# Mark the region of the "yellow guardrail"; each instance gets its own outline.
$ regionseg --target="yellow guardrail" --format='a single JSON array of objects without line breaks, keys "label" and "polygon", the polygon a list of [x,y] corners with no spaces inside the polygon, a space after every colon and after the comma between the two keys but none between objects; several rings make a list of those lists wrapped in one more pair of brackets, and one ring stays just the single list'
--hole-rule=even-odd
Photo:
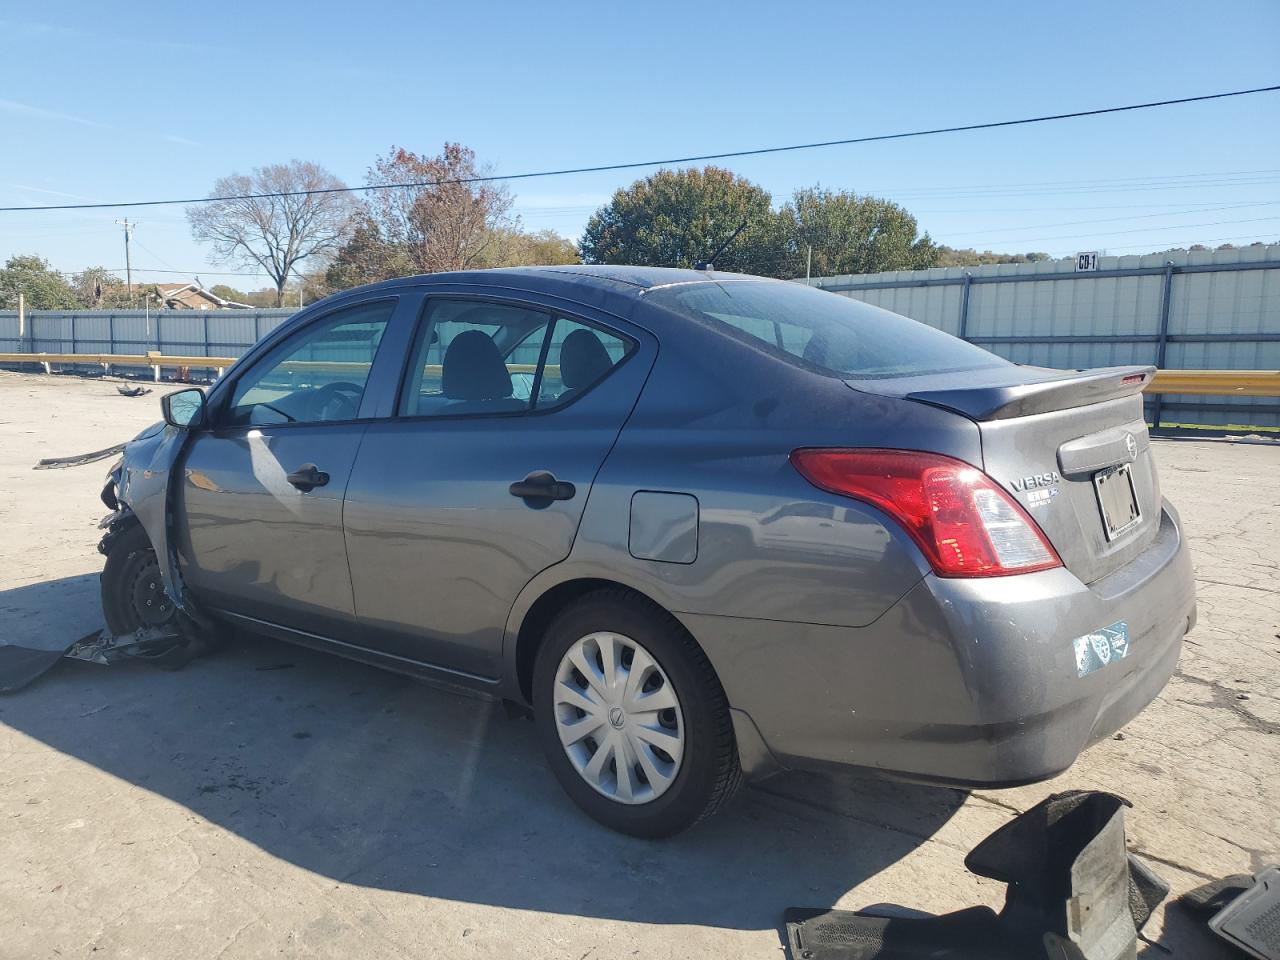
[{"label": "yellow guardrail", "polygon": [[227,357],[162,355],[156,351],[138,355],[75,353],[0,353],[0,362],[7,363],[29,362],[47,364],[97,364],[105,366],[192,366],[206,368],[225,368],[234,363],[237,358]]},{"label": "yellow guardrail", "polygon": [[[1151,394],[1174,394],[1255,397],[1280,397],[1280,370],[1188,370],[1166,369],[1157,371],[1144,392]],[[155,351],[140,355],[60,353],[0,353],[0,363],[40,363],[51,373],[51,364],[95,364],[107,367],[153,367],[158,380],[160,368],[185,367],[224,370],[237,360],[231,357],[163,355]],[[292,370],[340,374],[368,364],[338,361],[290,361],[282,366]],[[537,364],[507,364],[511,373],[534,374]],[[426,366],[426,372],[438,375],[441,371],[438,363]],[[557,365],[548,365],[551,373]]]},{"label": "yellow guardrail", "polygon": [[1254,370],[1186,370],[1166,369],[1157,371],[1145,392],[1165,394],[1212,395],[1251,397],[1280,397],[1280,371]]},{"label": "yellow guardrail", "polygon": [[[39,363],[50,373],[52,364],[70,364],[133,367],[153,367],[158,381],[160,368],[190,367],[204,369],[217,369],[219,373],[236,362],[237,358],[229,357],[168,355],[152,352],[140,355],[73,353],[0,353],[0,363]],[[285,361],[279,368],[292,372],[321,372],[339,375],[367,370],[369,364],[352,361]],[[509,363],[507,367],[509,372],[533,375],[537,368],[536,364]],[[442,367],[438,364],[428,364],[424,369],[428,374],[441,375]],[[558,376],[559,365],[549,363],[546,370],[554,376]]]}]

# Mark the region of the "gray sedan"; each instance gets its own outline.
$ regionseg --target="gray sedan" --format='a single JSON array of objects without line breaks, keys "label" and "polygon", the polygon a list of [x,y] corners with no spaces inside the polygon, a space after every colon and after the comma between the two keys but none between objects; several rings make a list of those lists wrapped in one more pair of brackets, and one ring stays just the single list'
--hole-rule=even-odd
[{"label": "gray sedan", "polygon": [[393,281],[338,294],[299,313],[256,345],[210,391],[184,390],[164,398],[165,422],[131,443],[109,482],[103,604],[113,634],[169,636],[161,659],[185,659],[230,625],[508,701],[532,712],[551,769],[574,801],[599,822],[638,836],[669,836],[717,810],[743,779],[787,768],[853,765],[912,780],[961,785],[1014,785],[1053,776],[1140,711],[1166,684],[1196,612],[1190,561],[1175,511],[1161,496],[1140,400],[1151,367],[1066,371],[1020,366],[912,320],[808,286],[719,273],[623,267],[551,267],[444,274]]}]

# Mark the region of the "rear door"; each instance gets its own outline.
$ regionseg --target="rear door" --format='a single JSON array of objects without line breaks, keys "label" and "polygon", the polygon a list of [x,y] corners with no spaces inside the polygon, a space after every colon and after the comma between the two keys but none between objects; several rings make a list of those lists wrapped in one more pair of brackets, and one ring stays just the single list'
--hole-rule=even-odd
[{"label": "rear door", "polygon": [[613,318],[561,311],[550,305],[507,298],[440,295],[426,299],[394,417],[369,424],[347,490],[344,523],[361,643],[387,653],[480,678],[497,677],[505,621],[519,591],[540,571],[568,556],[593,480],[636,401],[657,349],[651,338]]},{"label": "rear door", "polygon": [[174,517],[184,580],[204,604],[237,614],[321,635],[342,635],[354,627],[354,608],[342,526],[342,496],[376,397],[370,375],[397,303],[386,298],[337,310],[306,325],[238,376],[226,404],[214,412],[214,427],[194,437],[178,473]]}]

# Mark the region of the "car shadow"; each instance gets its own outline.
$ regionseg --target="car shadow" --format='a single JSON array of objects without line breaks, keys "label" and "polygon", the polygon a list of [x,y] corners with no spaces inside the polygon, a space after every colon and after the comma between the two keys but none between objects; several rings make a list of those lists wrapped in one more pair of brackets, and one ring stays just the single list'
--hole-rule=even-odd
[{"label": "car shadow", "polygon": [[229,647],[174,674],[133,663],[106,667],[65,660],[32,686],[0,699],[0,722],[61,752],[177,803],[285,861],[341,882],[447,899],[546,912],[651,923],[775,930],[785,906],[831,906],[858,884],[906,856],[947,822],[964,800],[963,792],[880,782],[854,775],[818,776],[784,775],[743,791],[715,817],[672,840],[651,843],[617,835],[589,820],[565,797],[542,758],[531,721],[508,718],[497,704],[436,690],[416,681],[272,640],[238,638]]}]

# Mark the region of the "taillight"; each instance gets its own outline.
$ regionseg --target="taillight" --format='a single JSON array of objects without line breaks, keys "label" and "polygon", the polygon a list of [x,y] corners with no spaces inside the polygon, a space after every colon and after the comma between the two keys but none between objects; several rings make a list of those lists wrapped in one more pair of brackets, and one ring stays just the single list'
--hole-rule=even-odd
[{"label": "taillight", "polygon": [[932,453],[882,449],[836,449],[810,448],[794,450],[789,460],[808,481],[822,489],[870,503],[896,519],[921,548],[937,575],[951,577],[1001,576],[1043,570],[1061,565],[1061,560],[1040,529],[1016,501],[977,468],[956,459]]}]

